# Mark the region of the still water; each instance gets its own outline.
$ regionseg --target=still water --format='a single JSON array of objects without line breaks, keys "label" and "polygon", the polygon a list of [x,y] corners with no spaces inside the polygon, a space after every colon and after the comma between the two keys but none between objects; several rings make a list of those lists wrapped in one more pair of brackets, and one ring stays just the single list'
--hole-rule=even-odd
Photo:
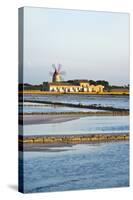
[{"label": "still water", "polygon": [[105,143],[93,144],[75,145],[71,147],[67,147],[63,148],[61,152],[25,152],[24,155],[23,166],[24,164],[24,192],[28,193],[31,192],[38,192],[61,191],[69,190],[88,189],[104,188],[113,187],[124,187],[129,185],[129,143],[124,141],[124,142]]},{"label": "still water", "polygon": [[43,124],[33,125],[25,125],[23,135],[60,135],[67,134],[65,135],[76,134],[80,134],[99,133],[122,133],[129,132],[129,116],[87,116],[89,117],[85,117],[77,119],[70,121],[58,123]]}]

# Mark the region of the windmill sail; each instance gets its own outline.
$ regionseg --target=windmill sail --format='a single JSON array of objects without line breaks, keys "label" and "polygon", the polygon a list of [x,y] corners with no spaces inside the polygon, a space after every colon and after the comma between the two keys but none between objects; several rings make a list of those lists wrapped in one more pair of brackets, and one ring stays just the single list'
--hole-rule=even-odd
[{"label": "windmill sail", "polygon": [[54,69],[54,72],[50,72],[50,74],[52,77],[52,82],[59,82],[64,79],[61,77],[65,75],[65,71],[61,71],[62,66],[63,65],[59,64],[57,66],[54,64],[52,64],[52,68]]}]

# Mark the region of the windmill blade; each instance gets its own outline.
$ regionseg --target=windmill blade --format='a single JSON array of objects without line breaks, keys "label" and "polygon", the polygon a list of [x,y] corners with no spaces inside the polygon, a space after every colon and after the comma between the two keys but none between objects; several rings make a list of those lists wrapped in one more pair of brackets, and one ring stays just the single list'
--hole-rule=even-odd
[{"label": "windmill blade", "polygon": [[60,64],[58,64],[58,69],[57,67],[58,72],[60,72],[62,65]]},{"label": "windmill blade", "polygon": [[60,74],[62,75],[66,75],[66,72],[65,71],[61,71]]},{"label": "windmill blade", "polygon": [[49,72],[49,75],[52,76],[53,76],[53,72]]},{"label": "windmill blade", "polygon": [[64,81],[64,79],[65,78],[61,77],[61,81]]},{"label": "windmill blade", "polygon": [[56,68],[55,64],[52,64],[53,69],[56,70]]}]

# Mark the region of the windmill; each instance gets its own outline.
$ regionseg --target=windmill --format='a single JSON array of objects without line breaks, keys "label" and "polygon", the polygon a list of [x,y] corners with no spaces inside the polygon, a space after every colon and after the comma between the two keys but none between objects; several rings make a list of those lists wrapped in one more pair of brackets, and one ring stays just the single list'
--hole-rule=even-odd
[{"label": "windmill", "polygon": [[52,68],[54,69],[54,72],[50,72],[50,74],[52,77],[52,82],[59,82],[63,80],[62,77],[64,74],[65,76],[65,72],[63,71],[61,71],[62,66],[63,65],[59,64],[57,66],[54,64],[52,64]]}]

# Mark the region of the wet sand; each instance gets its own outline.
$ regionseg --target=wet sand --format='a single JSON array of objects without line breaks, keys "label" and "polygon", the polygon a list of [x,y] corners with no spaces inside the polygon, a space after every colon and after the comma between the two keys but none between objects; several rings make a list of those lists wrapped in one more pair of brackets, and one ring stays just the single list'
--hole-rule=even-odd
[{"label": "wet sand", "polygon": [[[57,143],[59,144],[52,143],[54,144],[24,144],[23,147],[23,151],[38,152],[54,152],[69,151],[66,149],[62,149],[65,147],[71,147],[75,144],[69,144],[65,143],[67,144],[63,144]],[[21,151],[21,146],[20,149]]]},{"label": "wet sand", "polygon": [[[40,124],[46,124],[55,123],[59,123],[68,121],[75,120],[81,117],[86,117],[82,115],[83,116],[79,115],[81,116],[71,115],[73,116],[67,115],[44,115],[46,114],[42,115],[41,114],[39,115],[24,115],[23,120],[23,124],[25,125]],[[22,122],[21,120],[22,120],[20,117],[20,125]]]}]

